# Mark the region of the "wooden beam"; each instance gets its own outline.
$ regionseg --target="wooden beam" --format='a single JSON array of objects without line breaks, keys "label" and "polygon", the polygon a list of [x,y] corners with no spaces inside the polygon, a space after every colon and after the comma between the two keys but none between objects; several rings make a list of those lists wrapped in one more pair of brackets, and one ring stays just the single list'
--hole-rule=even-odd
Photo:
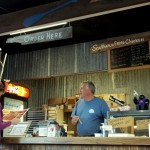
[{"label": "wooden beam", "polygon": [[[78,1],[67,6],[54,11],[43,18],[38,22],[31,27],[28,28],[32,28],[35,26],[39,26],[45,24],[49,24],[56,23],[60,21],[66,21],[70,22],[92,17],[103,15],[116,12],[134,8],[139,7],[150,5],[150,3],[146,0],[134,0],[110,1],[105,0],[97,1],[91,3],[91,1],[83,0],[82,1]],[[16,12],[3,15],[0,16],[0,36],[9,34],[10,31],[21,30],[27,28],[23,26],[23,21],[27,18],[31,16],[40,12],[45,12],[61,4],[66,2],[66,0],[59,0],[61,1],[54,2],[49,4],[43,5],[37,7],[31,8]]]}]

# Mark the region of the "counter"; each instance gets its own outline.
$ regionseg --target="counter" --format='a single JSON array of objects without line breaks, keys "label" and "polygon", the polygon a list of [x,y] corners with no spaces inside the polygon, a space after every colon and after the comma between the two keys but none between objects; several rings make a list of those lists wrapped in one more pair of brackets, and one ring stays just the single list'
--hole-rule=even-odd
[{"label": "counter", "polygon": [[59,149],[66,150],[85,150],[83,149],[90,150],[103,150],[105,149],[110,150],[114,149],[119,150],[129,149],[136,150],[140,149],[141,150],[145,150],[150,149],[150,138],[148,137],[134,137],[130,138],[126,137],[122,138],[118,137],[106,137],[102,138],[98,137],[54,137],[50,138],[44,137],[34,137],[28,138],[20,137],[6,137],[1,139],[1,145],[0,149],[17,150],[15,149],[24,150],[55,150]]}]

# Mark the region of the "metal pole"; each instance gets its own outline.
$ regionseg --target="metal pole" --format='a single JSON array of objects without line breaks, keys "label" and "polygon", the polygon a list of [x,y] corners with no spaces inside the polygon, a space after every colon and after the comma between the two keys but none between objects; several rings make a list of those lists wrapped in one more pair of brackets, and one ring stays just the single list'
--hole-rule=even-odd
[{"label": "metal pole", "polygon": [[0,77],[0,81],[1,81],[3,73],[6,60],[7,56],[7,52],[4,57],[4,59],[3,64],[0,60],[0,63],[2,67]]}]

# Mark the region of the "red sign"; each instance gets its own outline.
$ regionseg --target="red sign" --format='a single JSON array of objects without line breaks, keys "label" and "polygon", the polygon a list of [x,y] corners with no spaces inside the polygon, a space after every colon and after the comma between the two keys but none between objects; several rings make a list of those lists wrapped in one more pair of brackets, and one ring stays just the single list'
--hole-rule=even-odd
[{"label": "red sign", "polygon": [[21,85],[16,85],[12,83],[4,82],[4,87],[5,85],[4,90],[4,92],[10,94],[19,96],[25,98],[29,98],[29,94],[30,92],[28,88],[20,86]]}]

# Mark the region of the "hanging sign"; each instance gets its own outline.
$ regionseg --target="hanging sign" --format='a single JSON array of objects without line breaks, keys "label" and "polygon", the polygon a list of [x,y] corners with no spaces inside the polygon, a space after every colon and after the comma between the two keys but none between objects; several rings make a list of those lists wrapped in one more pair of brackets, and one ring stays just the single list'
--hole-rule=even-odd
[{"label": "hanging sign", "polygon": [[66,28],[61,28],[53,30],[51,30],[40,32],[29,34],[24,35],[16,36],[12,38],[8,38],[6,41],[6,43],[21,43],[23,45],[32,44],[44,42],[51,41],[61,40],[63,39],[72,38],[72,27],[64,27]]},{"label": "hanging sign", "polygon": [[18,85],[16,85],[12,83],[4,82],[4,91],[5,93],[14,95],[25,98],[29,98],[29,94],[30,92],[28,88]]},{"label": "hanging sign", "polygon": [[111,38],[105,40],[95,41],[91,42],[90,51],[92,53],[96,53],[106,51],[112,49],[119,48],[127,46],[139,44],[144,42],[149,41],[150,36],[150,32],[145,32],[141,33],[135,34],[123,36]]}]

